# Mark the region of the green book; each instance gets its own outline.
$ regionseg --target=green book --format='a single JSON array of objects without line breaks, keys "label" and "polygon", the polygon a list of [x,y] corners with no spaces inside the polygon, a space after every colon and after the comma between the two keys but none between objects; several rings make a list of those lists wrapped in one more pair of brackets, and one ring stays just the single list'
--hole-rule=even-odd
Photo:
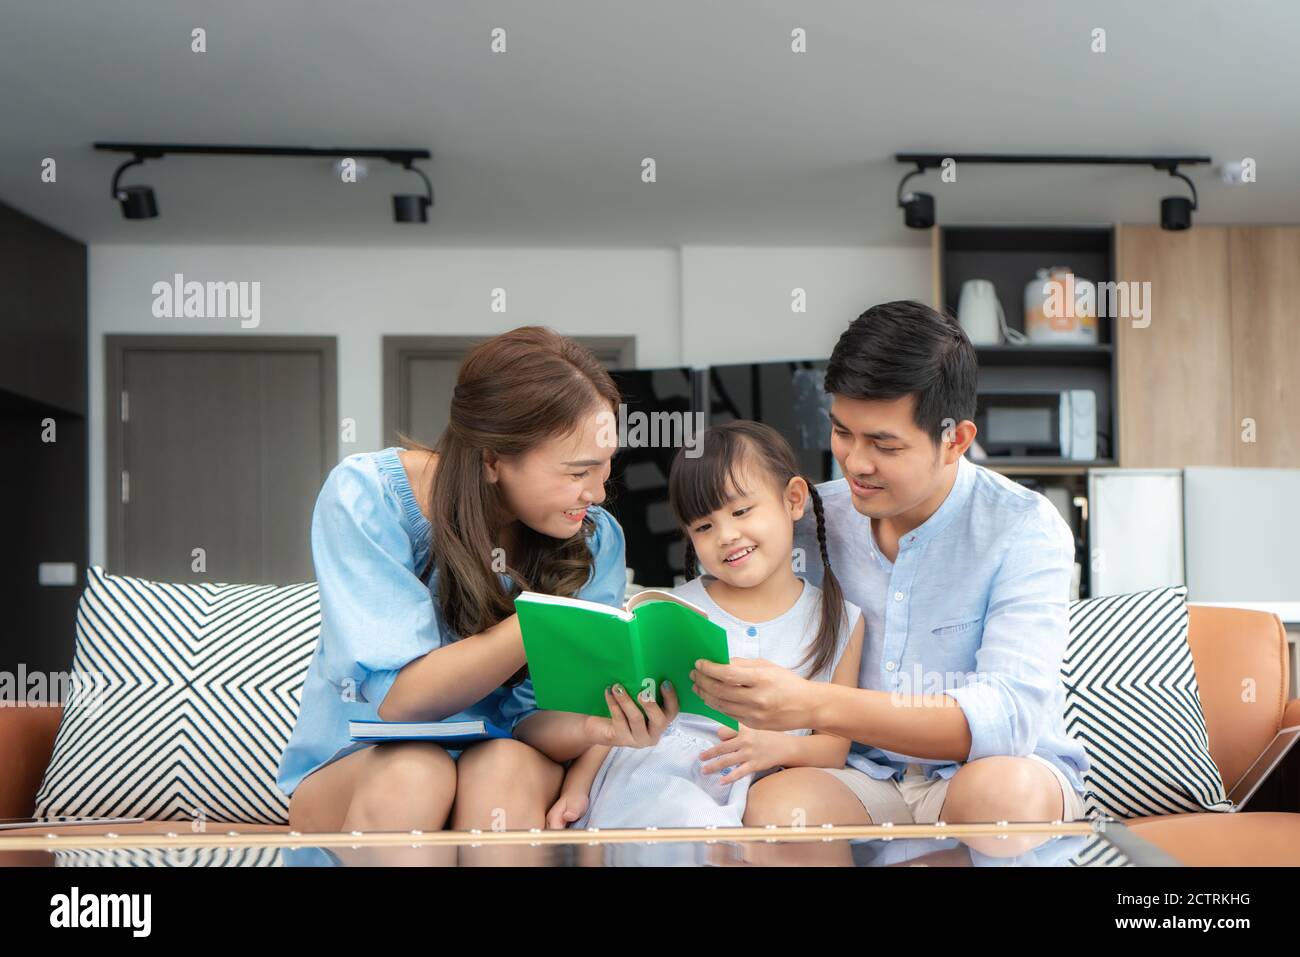
[{"label": "green book", "polygon": [[645,679],[653,679],[657,703],[664,705],[660,684],[668,679],[676,691],[681,711],[708,717],[735,730],[738,721],[708,706],[691,689],[690,673],[699,659],[729,664],[726,631],[700,608],[668,592],[650,589],[635,594],[624,609],[578,599],[523,591],[515,600],[531,679],[538,708],[609,717],[603,690],[616,682],[634,696],[643,690]]}]

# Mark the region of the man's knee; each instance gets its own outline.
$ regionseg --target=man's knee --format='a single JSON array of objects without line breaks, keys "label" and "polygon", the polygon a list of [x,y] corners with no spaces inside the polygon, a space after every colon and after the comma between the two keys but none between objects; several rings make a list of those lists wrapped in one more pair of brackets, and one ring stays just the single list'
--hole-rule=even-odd
[{"label": "man's knee", "polygon": [[816,768],[790,768],[771,774],[754,783],[747,795],[744,823],[748,826],[818,826],[824,823],[847,824],[871,824],[871,819],[854,795],[835,778]]},{"label": "man's knee", "polygon": [[1059,784],[1049,769],[1027,757],[991,756],[966,763],[959,768],[950,781],[940,817],[945,822],[1044,821],[1060,818],[1062,811],[1062,796]]}]

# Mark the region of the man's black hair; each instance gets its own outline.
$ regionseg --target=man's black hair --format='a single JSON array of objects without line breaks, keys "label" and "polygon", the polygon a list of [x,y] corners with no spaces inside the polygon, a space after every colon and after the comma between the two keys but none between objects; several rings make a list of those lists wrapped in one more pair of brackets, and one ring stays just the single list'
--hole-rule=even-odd
[{"label": "man's black hair", "polygon": [[873,306],[851,322],[835,346],[827,365],[824,391],[862,400],[894,400],[909,394],[916,395],[914,421],[938,446],[946,427],[974,417],[976,408],[977,360],[973,345],[956,321],[916,301],[894,301]]}]

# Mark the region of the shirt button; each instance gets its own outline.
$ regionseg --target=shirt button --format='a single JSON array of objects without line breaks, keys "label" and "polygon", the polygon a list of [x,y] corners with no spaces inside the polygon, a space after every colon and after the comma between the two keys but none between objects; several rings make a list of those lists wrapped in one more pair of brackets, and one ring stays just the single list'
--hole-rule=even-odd
[{"label": "shirt button", "polygon": [[904,597],[904,593],[901,591],[896,591],[894,594],[894,599],[897,601],[901,601]]},{"label": "shirt button", "polygon": [[751,626],[747,628],[747,635],[752,637],[756,635],[757,631],[755,627]]},{"label": "shirt button", "polygon": [[895,668],[895,662],[890,661],[885,664],[886,670],[892,672]]}]

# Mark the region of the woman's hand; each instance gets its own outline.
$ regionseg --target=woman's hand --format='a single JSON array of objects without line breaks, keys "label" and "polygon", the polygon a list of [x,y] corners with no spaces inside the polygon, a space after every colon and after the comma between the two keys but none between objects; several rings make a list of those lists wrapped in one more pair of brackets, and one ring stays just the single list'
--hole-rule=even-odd
[{"label": "woman's hand", "polygon": [[693,689],[709,706],[757,729],[777,731],[795,730],[813,727],[817,684],[767,660],[738,658],[725,665],[701,659],[691,673]]},{"label": "woman's hand", "polygon": [[671,684],[666,681],[659,686],[663,689],[664,707],[658,705],[652,688],[642,692],[635,702],[621,685],[615,684],[612,689],[605,689],[605,700],[611,717],[587,716],[584,725],[585,732],[590,735],[591,744],[641,748],[655,745],[666,727],[676,718],[680,710],[677,695]]},{"label": "woman's hand", "polygon": [[577,820],[586,812],[589,802],[589,795],[579,792],[562,793],[546,815],[546,827],[550,829],[564,829]]},{"label": "woman's hand", "polygon": [[703,773],[712,774],[724,769],[729,769],[719,782],[730,784],[749,774],[785,765],[789,754],[790,736],[782,732],[757,730],[740,723],[739,732],[724,726],[719,728],[721,743],[700,753],[701,762],[716,759],[702,767]]}]

